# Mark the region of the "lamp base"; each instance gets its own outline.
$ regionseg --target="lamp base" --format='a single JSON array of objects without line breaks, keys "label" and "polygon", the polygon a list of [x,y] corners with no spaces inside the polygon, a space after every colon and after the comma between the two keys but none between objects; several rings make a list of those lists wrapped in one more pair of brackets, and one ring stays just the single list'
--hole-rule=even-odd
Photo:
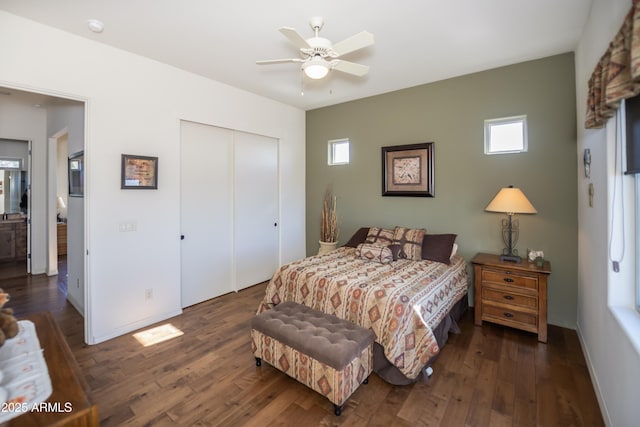
[{"label": "lamp base", "polygon": [[500,257],[500,261],[504,261],[511,262],[520,263],[522,258],[516,255],[501,255]]}]

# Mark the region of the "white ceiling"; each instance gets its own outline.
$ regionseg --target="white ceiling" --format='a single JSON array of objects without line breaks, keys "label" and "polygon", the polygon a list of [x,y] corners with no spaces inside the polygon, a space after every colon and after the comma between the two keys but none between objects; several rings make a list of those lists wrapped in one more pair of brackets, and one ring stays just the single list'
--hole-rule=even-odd
[{"label": "white ceiling", "polygon": [[[593,0],[315,0],[98,0],[0,0],[0,9],[69,32],[173,65],[200,75],[307,110],[392,91],[479,71],[575,50]],[[290,58],[297,57],[297,50],[277,29],[284,26],[293,27],[306,38],[314,35],[308,23],[311,16],[323,16],[325,23],[320,35],[335,43],[363,30],[374,33],[375,44],[342,58],[370,66],[370,73],[362,79],[334,71],[321,81],[302,80],[299,64],[255,65],[256,60]],[[89,18],[103,21],[106,29],[100,34],[91,33],[86,25]]]}]

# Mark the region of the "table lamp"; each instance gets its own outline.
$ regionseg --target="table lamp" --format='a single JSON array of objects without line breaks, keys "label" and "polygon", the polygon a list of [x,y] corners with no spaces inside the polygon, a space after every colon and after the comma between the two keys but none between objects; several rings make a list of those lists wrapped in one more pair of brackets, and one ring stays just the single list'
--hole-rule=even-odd
[{"label": "table lamp", "polygon": [[519,225],[518,220],[513,219],[514,214],[534,214],[538,212],[520,189],[510,186],[500,190],[484,210],[490,212],[507,213],[508,219],[502,219],[502,237],[506,246],[503,250],[503,253],[500,258],[501,261],[520,262],[521,258],[517,254],[515,247],[518,239],[519,229]]}]

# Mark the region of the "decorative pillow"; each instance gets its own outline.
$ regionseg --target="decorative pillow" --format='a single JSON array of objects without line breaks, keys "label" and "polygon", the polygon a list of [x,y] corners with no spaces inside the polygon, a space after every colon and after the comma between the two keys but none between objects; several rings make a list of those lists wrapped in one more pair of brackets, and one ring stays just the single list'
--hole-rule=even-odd
[{"label": "decorative pillow", "polygon": [[425,234],[423,241],[421,255],[422,259],[440,262],[449,265],[451,257],[455,254],[454,251],[455,240],[457,236],[456,234]]},{"label": "decorative pillow", "polygon": [[381,245],[377,244],[365,243],[360,243],[356,248],[355,256],[365,260],[378,262],[384,264],[389,263],[393,261],[393,256],[391,250],[386,246]]},{"label": "decorative pillow", "polygon": [[394,231],[393,244],[397,244],[401,246],[401,249],[398,257],[416,261],[422,259],[422,246],[425,230],[423,229],[412,229],[401,227],[396,227]]},{"label": "decorative pillow", "polygon": [[402,249],[402,246],[398,244],[392,244],[387,246],[391,251],[393,257],[393,261],[397,261],[399,257],[399,255]]},{"label": "decorative pillow", "polygon": [[381,228],[375,227],[371,227],[368,232],[367,237],[364,243],[378,243],[376,244],[387,246],[393,243],[394,235],[394,230],[390,229]]},{"label": "decorative pillow", "polygon": [[360,243],[364,243],[366,239],[369,229],[368,227],[363,227],[359,229],[354,233],[354,234],[344,246],[349,247],[356,248]]}]

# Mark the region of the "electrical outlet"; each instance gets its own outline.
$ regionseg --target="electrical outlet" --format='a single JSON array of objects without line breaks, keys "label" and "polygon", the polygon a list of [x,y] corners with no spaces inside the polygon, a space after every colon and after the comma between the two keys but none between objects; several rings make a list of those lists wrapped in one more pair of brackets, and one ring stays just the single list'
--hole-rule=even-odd
[{"label": "electrical outlet", "polygon": [[153,297],[153,290],[151,289],[146,289],[145,292],[145,300],[151,300]]}]

